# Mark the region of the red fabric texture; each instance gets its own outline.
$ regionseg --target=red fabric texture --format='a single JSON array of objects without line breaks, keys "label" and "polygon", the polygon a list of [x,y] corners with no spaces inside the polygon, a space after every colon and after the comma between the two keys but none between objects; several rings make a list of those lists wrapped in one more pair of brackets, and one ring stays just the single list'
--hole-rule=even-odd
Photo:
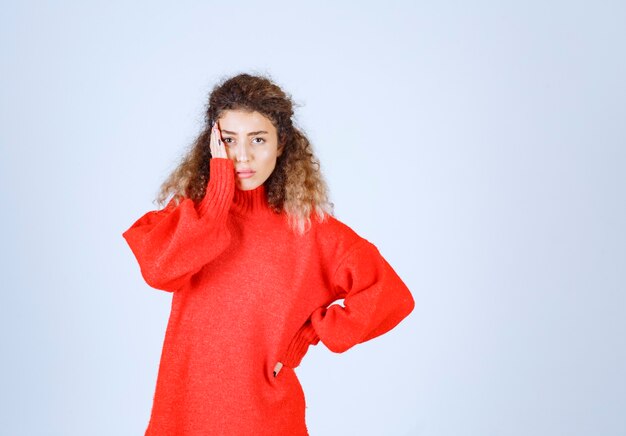
[{"label": "red fabric texture", "polygon": [[[286,214],[273,212],[268,205],[264,186],[246,192],[235,188],[233,163],[229,159],[215,158],[210,161],[210,178],[204,199],[197,204],[187,198],[176,205],[172,202],[162,210],[147,212],[122,234],[136,258],[145,281],[154,288],[172,292],[171,312],[165,335],[150,420],[145,435],[307,435],[304,394],[294,370],[301,362],[309,347],[321,342],[332,351],[339,353],[391,330],[414,309],[414,300],[409,290],[375,246],[331,215],[322,221],[312,216],[311,229],[301,236],[290,230]],[[275,378],[273,372],[278,361],[285,365]],[[343,298],[343,304],[332,304]]]}]

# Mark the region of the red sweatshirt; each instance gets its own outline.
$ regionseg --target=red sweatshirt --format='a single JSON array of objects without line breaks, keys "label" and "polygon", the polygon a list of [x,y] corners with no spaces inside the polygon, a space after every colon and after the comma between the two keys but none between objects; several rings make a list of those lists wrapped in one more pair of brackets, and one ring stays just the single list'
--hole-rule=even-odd
[{"label": "red sweatshirt", "polygon": [[[173,293],[171,312],[165,335],[151,415],[145,435],[269,435],[306,435],[304,394],[294,371],[310,346],[322,341],[330,350],[338,353],[389,331],[414,309],[414,301],[408,289],[374,245],[331,216],[323,221],[313,217],[311,230],[300,236],[289,227],[285,213],[275,213],[269,208],[264,185],[248,192],[235,188],[233,162],[225,157],[210,160],[210,179],[204,199],[196,205],[188,197],[177,205],[172,202],[163,210],[147,212],[122,234],[138,261],[143,277],[150,286]],[[285,365],[274,378],[273,371],[278,361]],[[344,298],[343,305],[331,303]]]}]

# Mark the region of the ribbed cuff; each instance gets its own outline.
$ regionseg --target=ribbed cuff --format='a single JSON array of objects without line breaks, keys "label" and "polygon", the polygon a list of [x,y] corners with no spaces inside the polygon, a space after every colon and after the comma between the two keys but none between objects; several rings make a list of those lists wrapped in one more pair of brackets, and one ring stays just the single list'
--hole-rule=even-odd
[{"label": "ribbed cuff", "polygon": [[293,368],[297,367],[306,353],[310,345],[316,345],[319,343],[320,339],[313,327],[309,319],[298,331],[289,345],[286,352],[281,361],[284,365]]},{"label": "ribbed cuff", "polygon": [[199,202],[198,211],[200,217],[210,213],[213,217],[217,217],[228,212],[233,199],[235,184],[233,162],[227,158],[212,158],[209,163],[210,167],[209,181],[207,185],[205,197]]}]

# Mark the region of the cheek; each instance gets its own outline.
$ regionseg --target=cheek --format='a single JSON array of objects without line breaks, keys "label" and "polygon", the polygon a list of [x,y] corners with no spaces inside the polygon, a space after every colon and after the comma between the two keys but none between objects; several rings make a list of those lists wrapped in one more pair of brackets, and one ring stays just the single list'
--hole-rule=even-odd
[{"label": "cheek", "polygon": [[277,152],[274,148],[273,150],[264,150],[260,153],[257,156],[258,159],[264,162],[264,164],[271,165],[275,164],[277,157],[278,157]]},{"label": "cheek", "polygon": [[225,148],[227,155],[229,159],[234,159],[236,156],[236,152],[234,148],[226,146]]}]

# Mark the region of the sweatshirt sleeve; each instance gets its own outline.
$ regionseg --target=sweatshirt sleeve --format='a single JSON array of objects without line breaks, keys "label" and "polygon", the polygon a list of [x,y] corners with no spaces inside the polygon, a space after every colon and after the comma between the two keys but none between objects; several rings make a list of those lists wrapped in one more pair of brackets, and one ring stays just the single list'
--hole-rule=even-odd
[{"label": "sweatshirt sleeve", "polygon": [[334,275],[333,286],[338,298],[344,298],[344,305],[334,304],[316,309],[311,316],[311,326],[321,341],[333,352],[341,353],[355,345],[372,339],[389,331],[414,310],[414,300],[409,290],[400,278],[379,252],[377,248],[367,240],[362,239],[351,248],[340,263]]},{"label": "sweatshirt sleeve", "polygon": [[174,205],[173,200],[162,210],[148,212],[136,221],[123,235],[139,264],[141,272],[147,284],[154,288],[172,292],[179,289],[196,273],[205,265],[224,251],[230,241],[230,234],[226,226],[227,215],[234,193],[234,170],[232,160],[224,158],[212,158],[210,162],[210,179],[208,183],[205,196],[197,205],[189,198],[183,199],[178,205]]},{"label": "sweatshirt sleeve", "polygon": [[339,353],[346,351],[355,345],[369,340],[388,332],[413,311],[415,302],[407,287],[374,245],[365,239],[361,239],[352,246],[340,262],[333,276],[332,284],[336,299],[344,299],[343,305],[333,304],[317,308],[295,336],[283,357],[285,366],[297,367],[309,346],[318,344],[320,340],[332,351]]}]

